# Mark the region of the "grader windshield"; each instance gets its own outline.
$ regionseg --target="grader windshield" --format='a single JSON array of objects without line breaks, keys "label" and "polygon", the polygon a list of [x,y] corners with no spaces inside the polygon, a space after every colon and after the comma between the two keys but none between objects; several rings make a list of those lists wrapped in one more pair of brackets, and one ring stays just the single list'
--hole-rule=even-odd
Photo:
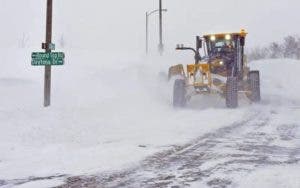
[{"label": "grader windshield", "polygon": [[228,34],[229,35],[224,35],[214,36],[216,35],[207,36],[205,37],[207,46],[207,51],[209,56],[219,55],[231,53],[233,52],[237,45],[237,40],[235,40],[233,36]]}]

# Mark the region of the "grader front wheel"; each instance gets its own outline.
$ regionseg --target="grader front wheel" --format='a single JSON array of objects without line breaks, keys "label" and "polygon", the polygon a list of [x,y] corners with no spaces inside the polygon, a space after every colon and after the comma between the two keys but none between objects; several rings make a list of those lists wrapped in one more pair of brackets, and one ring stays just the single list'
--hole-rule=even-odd
[{"label": "grader front wheel", "polygon": [[173,106],[176,107],[184,107],[186,103],[186,98],[185,94],[186,96],[185,80],[181,79],[176,79],[178,80],[175,80],[173,91]]},{"label": "grader front wheel", "polygon": [[226,89],[226,106],[229,108],[237,108],[238,106],[238,82],[237,77],[229,77],[227,78]]}]

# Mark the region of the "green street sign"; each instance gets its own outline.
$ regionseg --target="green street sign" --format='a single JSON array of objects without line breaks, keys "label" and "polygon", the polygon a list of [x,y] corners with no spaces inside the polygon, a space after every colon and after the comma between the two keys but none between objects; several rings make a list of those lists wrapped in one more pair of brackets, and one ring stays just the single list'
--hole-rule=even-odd
[{"label": "green street sign", "polygon": [[36,66],[56,65],[63,65],[64,63],[65,54],[62,52],[49,52],[51,53],[43,52],[33,52],[32,54],[32,58],[31,65]]}]

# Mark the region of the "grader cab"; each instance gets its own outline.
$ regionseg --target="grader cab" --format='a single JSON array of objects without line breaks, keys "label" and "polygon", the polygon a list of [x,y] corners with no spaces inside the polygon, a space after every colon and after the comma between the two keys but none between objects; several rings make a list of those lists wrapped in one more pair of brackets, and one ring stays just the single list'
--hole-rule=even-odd
[{"label": "grader cab", "polygon": [[[245,39],[247,34],[243,29],[241,32],[233,33],[207,34],[202,37],[196,37],[196,48],[186,47],[183,45],[177,45],[177,50],[190,50],[194,52],[195,63],[191,64],[188,64],[185,70],[182,64],[170,67],[169,72],[169,80],[176,75],[173,92],[173,105],[176,107],[181,107],[185,106],[189,99],[195,95],[204,94],[219,94],[225,98],[227,108],[236,108],[238,105],[238,99],[239,93],[244,94],[253,102],[260,102],[260,78],[259,71],[251,71],[247,64],[244,53]],[[203,54],[201,57],[200,50],[201,50]]]}]

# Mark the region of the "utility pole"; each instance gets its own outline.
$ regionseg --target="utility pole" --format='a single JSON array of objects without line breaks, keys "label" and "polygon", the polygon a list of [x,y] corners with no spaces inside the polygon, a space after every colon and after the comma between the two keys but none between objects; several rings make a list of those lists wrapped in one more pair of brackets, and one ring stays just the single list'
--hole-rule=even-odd
[{"label": "utility pole", "polygon": [[149,17],[148,12],[146,12],[146,54],[148,54],[149,48],[148,46],[149,42],[149,34],[148,29],[149,31],[148,24],[148,19],[149,21],[148,17],[148,15]]},{"label": "utility pole", "polygon": [[[148,54],[149,48],[149,16],[150,16],[155,13],[160,11],[158,10],[160,9],[158,9],[148,12],[146,12],[146,54]],[[167,9],[162,9],[163,12],[167,12]]]},{"label": "utility pole", "polygon": [[159,48],[158,46],[160,55],[163,55],[164,46],[163,45],[163,38],[162,34],[163,36],[162,23],[163,25],[162,20],[162,10],[163,12],[162,7],[162,0],[159,0]]},{"label": "utility pole", "polygon": [[[53,0],[47,0],[47,7],[46,26],[46,47],[45,49],[46,53],[51,53],[51,50],[50,45],[52,42],[52,24]],[[46,107],[50,106],[51,102],[51,65],[47,65],[45,66],[44,83],[44,107]]]}]

